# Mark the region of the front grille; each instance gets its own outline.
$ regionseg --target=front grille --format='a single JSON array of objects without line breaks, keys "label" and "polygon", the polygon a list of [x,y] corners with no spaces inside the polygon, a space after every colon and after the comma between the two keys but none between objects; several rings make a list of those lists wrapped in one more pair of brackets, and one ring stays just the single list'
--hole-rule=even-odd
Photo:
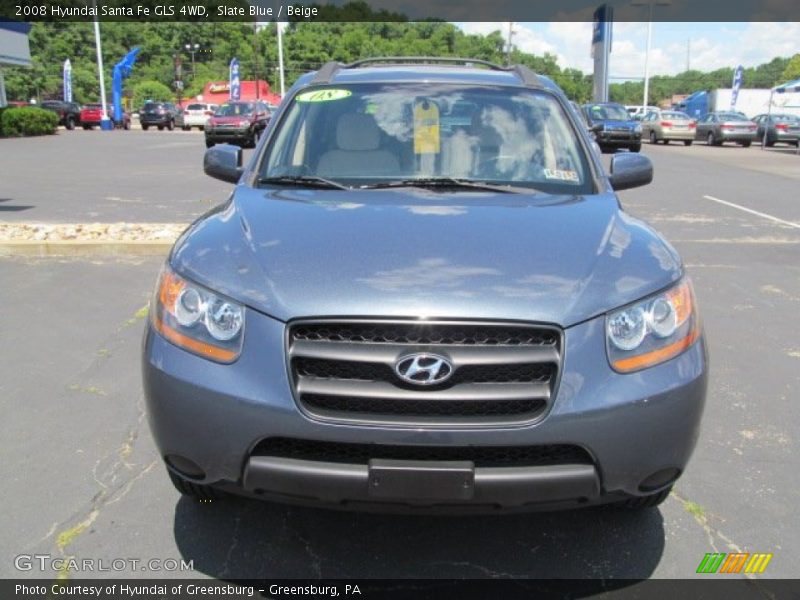
[{"label": "front grille", "polygon": [[564,444],[521,446],[415,446],[345,443],[316,441],[286,438],[268,438],[258,443],[253,452],[253,456],[270,456],[302,460],[366,465],[372,459],[447,461],[472,461],[476,467],[505,467],[544,466],[564,464],[593,464],[590,456],[582,447]]},{"label": "front grille", "polygon": [[[338,420],[467,424],[531,421],[545,412],[554,393],[561,361],[561,334],[556,328],[535,325],[398,321],[316,321],[291,324],[288,334],[288,355],[295,395],[300,405],[309,412],[325,418]],[[444,382],[426,386],[403,380],[395,371],[396,362],[415,353],[432,353],[445,358],[452,364],[452,375]]]}]

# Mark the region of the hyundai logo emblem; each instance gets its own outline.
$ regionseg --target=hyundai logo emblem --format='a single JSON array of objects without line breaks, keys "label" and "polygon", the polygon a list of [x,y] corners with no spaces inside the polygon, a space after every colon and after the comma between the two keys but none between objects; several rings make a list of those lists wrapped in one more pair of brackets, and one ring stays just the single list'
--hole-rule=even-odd
[{"label": "hyundai logo emblem", "polygon": [[417,385],[428,386],[442,383],[450,378],[454,370],[450,362],[442,356],[428,353],[418,353],[401,357],[395,364],[394,371],[403,381]]}]

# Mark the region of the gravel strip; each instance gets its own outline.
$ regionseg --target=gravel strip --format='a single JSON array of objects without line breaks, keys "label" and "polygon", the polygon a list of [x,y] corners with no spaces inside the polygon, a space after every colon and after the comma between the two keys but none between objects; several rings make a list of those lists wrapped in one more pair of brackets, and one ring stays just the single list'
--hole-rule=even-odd
[{"label": "gravel strip", "polygon": [[0,243],[7,242],[166,242],[174,242],[188,225],[183,223],[123,223],[57,224],[0,222]]}]

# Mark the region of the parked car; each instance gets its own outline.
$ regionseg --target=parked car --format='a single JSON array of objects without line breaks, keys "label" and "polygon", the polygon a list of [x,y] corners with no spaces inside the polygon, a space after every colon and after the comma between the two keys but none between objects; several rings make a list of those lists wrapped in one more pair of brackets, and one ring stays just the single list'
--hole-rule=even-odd
[{"label": "parked car", "polygon": [[207,121],[214,113],[219,106],[215,104],[203,103],[191,103],[177,113],[175,125],[186,131],[190,130],[193,126],[203,130]]},{"label": "parked car", "polygon": [[691,146],[695,137],[697,122],[684,113],[677,111],[656,109],[648,114],[642,121],[642,137],[648,139],[652,145],[662,141],[666,145],[673,140],[683,142],[685,146]]},{"label": "parked car", "polygon": [[233,143],[245,146],[255,146],[261,134],[271,119],[271,114],[265,102],[256,101],[254,102],[229,102],[218,107],[214,115],[210,117],[205,126],[205,138],[206,148],[218,143]]},{"label": "parked car", "polygon": [[766,136],[765,145],[771,147],[778,143],[784,143],[797,146],[800,138],[800,117],[789,114],[761,114],[752,119],[757,126],[756,141],[761,142],[764,138],[765,128],[766,130]]},{"label": "parked car", "polygon": [[642,129],[641,124],[632,119],[623,105],[614,103],[593,103],[584,105],[584,116],[600,148],[604,152],[618,148],[627,148],[633,152],[639,152],[641,148]]},{"label": "parked car", "polygon": [[25,101],[7,101],[7,106],[11,108],[18,108],[32,106],[29,102]]},{"label": "parked car", "polygon": [[758,126],[740,113],[730,112],[711,112],[698,120],[696,129],[695,140],[705,140],[709,146],[719,146],[726,142],[734,142],[744,147],[749,147],[756,136]]},{"label": "parked car", "polygon": [[56,113],[59,118],[59,125],[63,125],[67,130],[73,130],[75,126],[80,124],[80,118],[81,106],[75,102],[66,102],[54,100],[49,100],[41,102],[41,107]]},{"label": "parked car", "polygon": [[646,116],[648,114],[651,112],[661,110],[656,106],[648,106],[644,107],[640,105],[625,105],[625,108],[632,120],[639,121],[643,120]]},{"label": "parked car", "polygon": [[[96,126],[100,126],[102,119],[102,104],[98,103],[84,105],[80,112],[80,123],[84,130],[88,130],[92,129]],[[114,123],[115,127],[127,130],[130,129],[130,115],[124,110],[122,120],[118,123],[114,117],[114,110],[113,106],[107,106],[107,115]]]},{"label": "parked car", "polygon": [[171,131],[174,129],[178,112],[178,108],[173,104],[169,102],[146,102],[139,112],[139,119],[142,130],[148,130],[150,126],[155,126],[160,130],[167,129]]},{"label": "parked car", "polygon": [[[691,284],[678,253],[655,230],[623,210],[616,191],[650,183],[653,163],[644,154],[613,155],[608,172],[563,92],[549,79],[522,66],[508,68],[468,59],[438,59],[461,67],[382,58],[380,63],[328,64],[297,79],[247,167],[241,164],[243,149],[223,143],[206,151],[203,168],[211,176],[236,185],[228,199],[193,223],[174,245],[156,284],[142,348],[144,389],[151,430],[172,481],[181,493],[197,498],[215,498],[227,491],[268,499],[354,509],[370,506],[391,510],[486,511],[575,507],[614,502],[636,509],[660,504],[686,467],[698,437],[707,384],[706,348]],[[475,106],[467,129],[439,127],[456,107]]]}]

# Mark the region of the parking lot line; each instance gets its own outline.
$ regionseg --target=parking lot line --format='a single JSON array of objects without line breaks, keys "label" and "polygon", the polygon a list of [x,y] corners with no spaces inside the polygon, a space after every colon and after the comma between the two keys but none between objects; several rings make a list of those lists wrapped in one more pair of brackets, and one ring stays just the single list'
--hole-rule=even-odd
[{"label": "parking lot line", "polygon": [[708,195],[704,195],[703,198],[709,200],[731,207],[744,211],[763,218],[767,219],[795,228],[800,229],[800,224],[784,220],[774,216],[761,212],[727,201]]}]

